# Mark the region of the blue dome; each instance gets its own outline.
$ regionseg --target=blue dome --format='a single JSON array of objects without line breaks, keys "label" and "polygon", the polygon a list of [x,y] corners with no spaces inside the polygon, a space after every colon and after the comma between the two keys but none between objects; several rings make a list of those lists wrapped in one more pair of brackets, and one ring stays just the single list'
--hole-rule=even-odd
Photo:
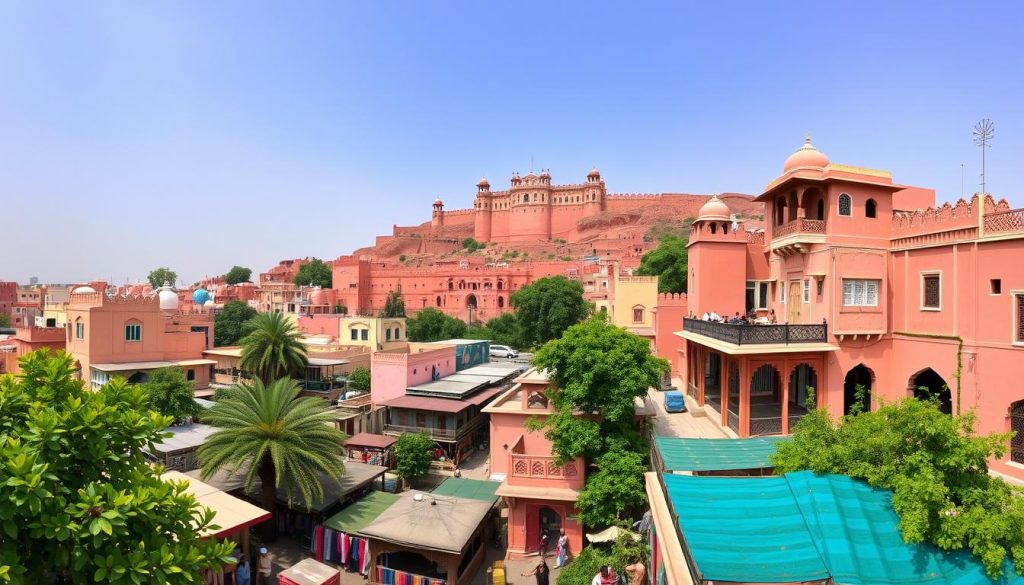
[{"label": "blue dome", "polygon": [[195,290],[192,297],[195,304],[199,305],[203,305],[210,299],[210,295],[208,291],[204,289],[200,288],[200,289]]}]

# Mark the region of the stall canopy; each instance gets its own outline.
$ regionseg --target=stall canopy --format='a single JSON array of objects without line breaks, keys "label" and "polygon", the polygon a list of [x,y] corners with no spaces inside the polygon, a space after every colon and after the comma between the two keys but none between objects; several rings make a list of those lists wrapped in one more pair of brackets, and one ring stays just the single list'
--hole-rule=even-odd
[{"label": "stall canopy", "polygon": [[397,437],[368,433],[358,433],[346,440],[344,444],[348,447],[368,447],[372,448],[385,449],[391,446],[397,441]]},{"label": "stall canopy", "polygon": [[904,543],[899,530],[899,519],[892,507],[892,494],[846,476],[798,472],[770,478],[733,478],[662,475],[669,499],[696,570],[708,582],[782,582],[831,581],[843,585],[970,585],[979,584],[1024,585],[1024,578],[1017,576],[1008,560],[1004,565],[1004,579],[995,581],[988,578],[981,563],[966,550],[947,554],[929,545]]},{"label": "stall canopy", "polygon": [[402,494],[396,502],[385,510],[374,520],[358,531],[360,535],[390,542],[408,547],[457,554],[461,554],[483,522],[492,507],[490,503],[477,500],[449,497],[436,497],[432,494],[415,491],[409,491]]},{"label": "stall canopy", "polygon": [[487,502],[494,504],[498,498],[495,492],[502,482],[449,477],[431,492],[436,496],[442,496],[462,498]]},{"label": "stall canopy", "polygon": [[322,525],[336,531],[351,534],[356,533],[365,526],[377,518],[401,497],[398,495],[386,492],[374,491],[358,501],[351,504],[324,521]]},{"label": "stall canopy", "polygon": [[279,574],[278,581],[281,585],[335,585],[340,583],[340,570],[311,559],[304,559]]},{"label": "stall canopy", "polygon": [[187,490],[197,501],[202,506],[208,508],[215,512],[214,522],[219,528],[215,530],[206,530],[198,534],[202,537],[212,536],[219,537],[232,534],[238,531],[260,523],[271,518],[271,513],[233,496],[197,479],[176,471],[167,471],[160,476],[163,480],[179,482],[188,480],[189,484]]},{"label": "stall canopy", "polygon": [[770,468],[769,456],[774,453],[779,442],[789,440],[784,437],[761,437],[741,439],[706,439],[657,436],[654,442],[663,464],[663,472],[686,471],[720,471]]}]

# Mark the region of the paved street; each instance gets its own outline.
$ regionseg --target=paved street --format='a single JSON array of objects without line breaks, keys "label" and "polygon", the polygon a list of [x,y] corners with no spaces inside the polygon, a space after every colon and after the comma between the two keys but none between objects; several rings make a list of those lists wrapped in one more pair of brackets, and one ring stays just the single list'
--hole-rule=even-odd
[{"label": "paved street", "polygon": [[[704,438],[727,438],[733,436],[732,431],[724,430],[707,417],[701,408],[694,405],[691,400],[687,402],[688,412],[684,413],[667,413],[664,408],[664,393],[651,388],[649,392],[649,397],[656,411],[654,422],[655,427],[654,434],[662,436]],[[681,380],[673,378],[673,383],[678,389],[683,387]]]}]

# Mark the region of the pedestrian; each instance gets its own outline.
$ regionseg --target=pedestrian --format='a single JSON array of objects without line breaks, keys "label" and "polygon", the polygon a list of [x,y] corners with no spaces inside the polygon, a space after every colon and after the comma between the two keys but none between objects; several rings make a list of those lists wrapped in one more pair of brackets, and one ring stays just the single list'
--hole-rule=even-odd
[{"label": "pedestrian", "polygon": [[549,569],[544,559],[542,558],[530,573],[521,573],[521,576],[535,576],[536,581],[536,585],[549,585]]},{"label": "pedestrian", "polygon": [[257,560],[257,580],[256,585],[270,585],[270,579],[272,568],[272,558],[268,551],[264,546],[259,549],[259,556]]},{"label": "pedestrian", "polygon": [[247,556],[243,554],[240,557],[235,572],[235,585],[250,585],[251,579],[251,567],[248,562]]},{"label": "pedestrian", "polygon": [[616,585],[617,577],[614,571],[608,566],[604,564],[592,580],[591,585]]},{"label": "pedestrian", "polygon": [[559,537],[556,543],[556,555],[555,568],[559,568],[566,564],[568,556],[568,539],[565,533],[564,529],[559,529]]},{"label": "pedestrian", "polygon": [[630,585],[646,585],[646,568],[639,558],[634,563],[625,567],[624,572],[631,576]]},{"label": "pedestrian", "polygon": [[548,541],[548,536],[547,531],[543,531],[540,540],[540,550],[542,558],[546,556]]}]

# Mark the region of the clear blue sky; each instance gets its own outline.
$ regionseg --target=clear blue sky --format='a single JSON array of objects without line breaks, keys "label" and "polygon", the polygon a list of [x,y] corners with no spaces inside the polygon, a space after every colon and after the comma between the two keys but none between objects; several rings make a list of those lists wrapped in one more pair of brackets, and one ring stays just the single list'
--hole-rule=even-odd
[{"label": "clear blue sky", "polygon": [[0,10],[0,279],[70,281],[101,277],[142,279],[150,268],[168,264],[188,283],[240,263],[258,272],[287,257],[342,255],[399,225],[425,221],[435,195],[452,208],[471,207],[476,181],[486,175],[495,188],[504,188],[512,171],[550,167],[555,182],[577,182],[596,164],[613,192],[759,192],[808,132],[833,161],[889,169],[899,182],[936,188],[942,201],[959,197],[963,162],[969,194],[977,183],[981,157],[969,134],[978,118],[992,117],[998,134],[989,155],[989,191],[1024,207],[1024,4],[1017,2],[613,2],[412,2],[5,2]]}]

